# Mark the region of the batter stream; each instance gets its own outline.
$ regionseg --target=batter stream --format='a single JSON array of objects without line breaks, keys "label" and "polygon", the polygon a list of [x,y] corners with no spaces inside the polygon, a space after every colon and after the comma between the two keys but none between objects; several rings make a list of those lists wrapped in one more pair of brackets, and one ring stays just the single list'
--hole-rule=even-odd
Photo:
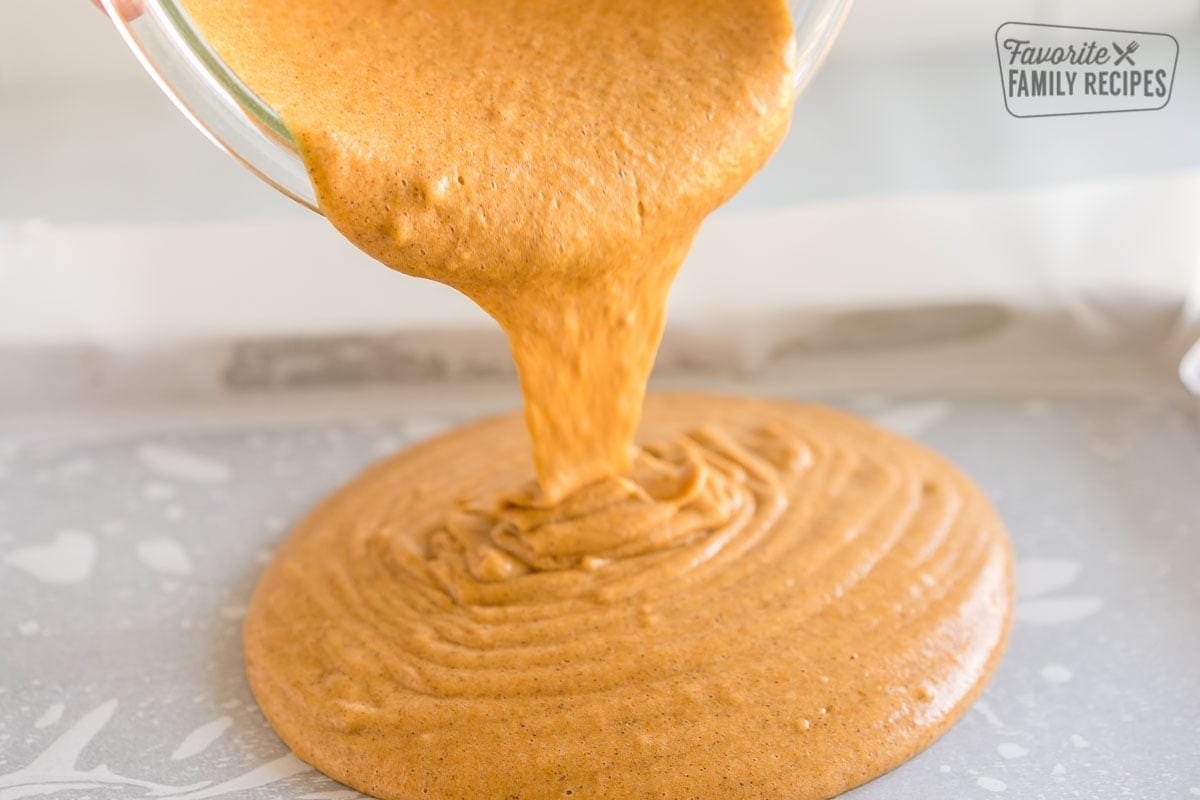
[{"label": "batter stream", "polygon": [[920,447],[827,408],[687,394],[642,398],[663,325],[666,293],[701,221],[764,164],[786,132],[791,113],[792,37],[787,7],[776,0],[184,0],[189,12],[221,57],[280,114],[301,148],[325,215],[355,244],[392,268],[455,286],[492,315],[507,333],[525,398],[525,415],[483,421],[426,442],[373,467],[321,505],[292,535],[268,568],[253,600],[244,630],[248,677],[266,716],[299,756],[351,786],[384,798],[825,798],[888,770],[936,739],[980,690],[1004,646],[1011,609],[1011,554],[1002,526],[980,492],[950,465]]}]

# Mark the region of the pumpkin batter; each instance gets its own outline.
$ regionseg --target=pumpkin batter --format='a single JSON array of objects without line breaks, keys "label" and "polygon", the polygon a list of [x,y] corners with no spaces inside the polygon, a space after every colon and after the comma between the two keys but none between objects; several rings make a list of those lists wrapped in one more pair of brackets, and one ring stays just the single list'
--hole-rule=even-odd
[{"label": "pumpkin batter", "polygon": [[1006,636],[1011,604],[1011,559],[1004,530],[986,501],[956,470],[923,449],[830,409],[687,394],[650,398],[635,448],[646,380],[661,335],[667,291],[701,221],[759,169],[785,135],[791,112],[792,37],[787,7],[778,0],[184,0],[201,31],[238,75],[279,112],[300,146],[326,217],[356,245],[395,269],[447,283],[468,295],[497,320],[508,335],[525,399],[525,427],[514,417],[485,421],[427,442],[369,470],[323,504],[295,531],[263,576],[246,621],[248,678],[269,721],[301,757],[347,784],[384,798],[723,797],[826,797],[872,778],[931,743],[962,711],[992,671]]}]

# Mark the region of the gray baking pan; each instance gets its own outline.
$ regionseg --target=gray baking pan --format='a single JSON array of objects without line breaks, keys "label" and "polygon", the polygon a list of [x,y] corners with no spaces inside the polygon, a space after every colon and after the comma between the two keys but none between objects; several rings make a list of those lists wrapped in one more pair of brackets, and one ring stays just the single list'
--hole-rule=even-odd
[{"label": "gray baking pan", "polygon": [[[290,756],[259,713],[243,677],[239,627],[258,572],[290,526],[326,493],[368,463],[445,426],[516,402],[510,380],[389,387],[333,386],[314,391],[275,386],[182,407],[152,400],[11,407],[0,426],[0,800],[50,795],[66,798],[295,798],[329,800],[359,797]],[[1177,358],[1146,339],[1050,353],[1044,320],[1017,334],[882,348],[812,339],[781,349],[766,369],[693,372],[668,364],[659,383],[819,399],[863,413],[948,455],[982,483],[1009,526],[1019,559],[1017,619],[1007,655],[983,697],[947,735],[911,762],[848,795],[853,798],[1183,798],[1200,796],[1200,436],[1196,401],[1176,377]]]}]

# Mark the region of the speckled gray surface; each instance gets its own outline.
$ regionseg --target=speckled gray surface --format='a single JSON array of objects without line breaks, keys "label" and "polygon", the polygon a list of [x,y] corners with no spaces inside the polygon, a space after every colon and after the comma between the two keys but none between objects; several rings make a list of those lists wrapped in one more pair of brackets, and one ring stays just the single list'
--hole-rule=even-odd
[{"label": "speckled gray surface", "polygon": [[[383,419],[267,428],[180,425],[174,432],[54,441],[0,439],[0,800],[55,794],[72,798],[357,798],[291,757],[260,716],[242,675],[239,623],[258,571],[287,528],[329,490],[371,461],[456,420],[446,415]],[[1019,559],[1020,600],[1010,649],[984,697],[944,738],[912,762],[849,795],[857,800],[892,798],[1180,798],[1200,795],[1200,435],[1193,401],[1181,394],[1177,400],[889,399],[873,395],[829,398],[934,446],[958,462],[991,494],[1012,531]]]}]

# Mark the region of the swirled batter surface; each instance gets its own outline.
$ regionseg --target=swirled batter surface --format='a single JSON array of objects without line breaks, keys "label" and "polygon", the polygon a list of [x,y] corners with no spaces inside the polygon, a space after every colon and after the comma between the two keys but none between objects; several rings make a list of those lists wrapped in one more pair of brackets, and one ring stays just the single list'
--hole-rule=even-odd
[{"label": "swirled batter surface", "polygon": [[600,482],[553,506],[518,478],[531,473],[526,435],[517,416],[486,420],[426,442],[371,468],[324,503],[293,534],[263,577],[245,626],[249,677],[266,715],[300,756],[354,787],[384,798],[828,797],[891,768],[931,742],[962,712],[994,665],[1006,635],[1011,577],[1008,541],[991,507],[969,480],[935,454],[857,419],[823,407],[698,395],[650,396],[631,473]]},{"label": "swirled batter surface", "polygon": [[955,469],[923,449],[834,411],[785,403],[686,395],[651,398],[634,445],[646,380],[661,335],[667,291],[701,221],[763,164],[785,135],[791,112],[792,39],[786,4],[778,0],[184,0],[220,56],[281,115],[300,146],[325,215],[356,245],[395,269],[448,283],[477,301],[506,330],[521,380],[526,415],[481,422],[415,447],[355,478],[302,523],[271,563],[252,602],[244,633],[249,679],[267,717],[298,755],[334,777],[382,798],[815,798],[829,796],[889,769],[928,744],[958,716],[992,671],[1008,630],[1011,582],[1008,542],[988,502]]}]

